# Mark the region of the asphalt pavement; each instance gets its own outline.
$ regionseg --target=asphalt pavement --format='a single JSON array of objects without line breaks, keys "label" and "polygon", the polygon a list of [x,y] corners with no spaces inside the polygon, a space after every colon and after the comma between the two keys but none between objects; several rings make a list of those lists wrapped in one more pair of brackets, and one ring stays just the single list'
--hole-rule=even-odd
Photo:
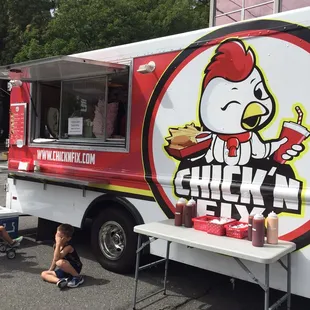
[{"label": "asphalt pavement", "polygon": [[[66,310],[81,309],[126,310],[132,309],[132,303],[134,283],[133,274],[121,275],[109,272],[101,267],[96,261],[92,254],[90,247],[89,231],[77,231],[74,238],[76,246],[84,265],[82,273],[85,277],[85,283],[77,288],[60,291],[55,285],[43,282],[39,274],[50,266],[52,255],[52,244],[48,243],[36,242],[36,235],[37,219],[33,217],[20,217],[20,234],[26,236],[14,260],[8,260],[4,254],[0,254],[0,289],[1,297],[0,310],[38,310],[45,309],[49,310],[60,309]],[[169,267],[168,282],[168,291],[166,296],[156,295],[149,300],[138,304],[137,309],[152,310],[249,310],[263,310],[263,292],[258,286],[247,282],[236,280],[234,288],[229,278],[192,267],[172,262]],[[155,291],[163,285],[163,265],[141,272],[141,281],[139,287],[139,297]],[[310,300],[294,296],[292,310],[310,310]],[[5,171],[0,172],[0,193],[6,178]],[[283,294],[272,289],[271,296],[273,300]],[[4,194],[0,194],[0,206],[4,199]],[[287,309],[284,306],[277,309]]]}]

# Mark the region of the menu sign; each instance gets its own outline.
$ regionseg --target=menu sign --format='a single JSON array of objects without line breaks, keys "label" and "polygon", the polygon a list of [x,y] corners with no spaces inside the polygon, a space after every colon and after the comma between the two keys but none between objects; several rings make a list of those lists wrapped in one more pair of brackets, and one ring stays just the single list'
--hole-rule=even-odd
[{"label": "menu sign", "polygon": [[20,147],[24,145],[25,145],[26,129],[26,103],[17,103],[15,104],[11,104],[10,114],[10,135],[9,137],[11,146],[12,145],[16,145]]},{"label": "menu sign", "polygon": [[83,133],[83,118],[81,117],[73,117],[68,119],[68,134],[71,135],[82,135]]}]

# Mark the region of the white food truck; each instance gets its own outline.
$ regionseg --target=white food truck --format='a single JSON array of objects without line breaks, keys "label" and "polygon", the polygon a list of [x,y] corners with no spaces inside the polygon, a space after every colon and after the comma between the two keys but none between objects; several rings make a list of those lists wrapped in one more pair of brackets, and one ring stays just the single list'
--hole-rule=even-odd
[{"label": "white food truck", "polygon": [[[252,20],[145,41],[72,55],[39,60],[0,67],[0,78],[11,81],[10,111],[9,170],[6,207],[45,220],[68,223],[82,229],[89,218],[92,222],[92,248],[102,266],[118,273],[133,269],[137,238],[133,231],[134,225],[173,218],[178,197],[193,198],[197,203],[199,215],[224,216],[246,221],[250,212],[267,214],[273,211],[279,215],[279,233],[281,239],[296,242],[297,249],[292,255],[292,293],[310,298],[310,272],[310,200],[308,184],[310,176],[309,132],[310,128],[310,93],[309,80],[310,58],[310,7]],[[241,279],[250,280],[233,259],[179,245],[172,245],[170,256],[174,260]],[[274,265],[271,269],[271,287],[282,290],[286,289],[286,276],[282,266]],[[165,243],[155,242],[150,244],[149,253],[164,257],[166,248]],[[259,280],[264,273],[261,266],[245,262]]]}]

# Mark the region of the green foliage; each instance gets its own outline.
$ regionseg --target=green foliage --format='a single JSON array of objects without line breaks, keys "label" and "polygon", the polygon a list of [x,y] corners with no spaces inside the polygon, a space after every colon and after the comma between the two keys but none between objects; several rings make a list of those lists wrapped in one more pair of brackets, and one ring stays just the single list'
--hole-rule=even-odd
[{"label": "green foliage", "polygon": [[[0,9],[0,18],[1,22],[0,27],[0,63],[5,64],[20,60],[28,59],[32,59],[38,55],[42,54],[33,50],[35,47],[35,41],[38,46],[44,43],[41,39],[42,35],[50,20],[51,19],[49,11],[52,6],[52,2],[49,0],[1,0]],[[28,56],[27,49],[31,49],[30,53]],[[19,57],[20,53],[23,57]]]},{"label": "green foliage", "polygon": [[[207,27],[208,23],[209,0],[90,0],[1,0],[0,5],[0,60],[1,64],[58,55],[64,55],[138,41],[174,34]],[[57,8],[53,19],[50,14],[50,8]]]}]

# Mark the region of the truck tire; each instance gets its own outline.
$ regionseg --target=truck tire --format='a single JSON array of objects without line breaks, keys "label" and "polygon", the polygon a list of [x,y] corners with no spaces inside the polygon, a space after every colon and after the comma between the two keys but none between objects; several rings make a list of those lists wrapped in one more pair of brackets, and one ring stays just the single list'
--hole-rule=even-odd
[{"label": "truck tire", "polygon": [[132,271],[134,266],[137,241],[137,236],[133,231],[133,227],[135,226],[135,222],[131,216],[126,212],[115,207],[115,209],[110,208],[105,210],[97,216],[93,224],[91,234],[91,241],[92,249],[96,257],[96,258],[103,268],[118,273],[126,273]]}]

